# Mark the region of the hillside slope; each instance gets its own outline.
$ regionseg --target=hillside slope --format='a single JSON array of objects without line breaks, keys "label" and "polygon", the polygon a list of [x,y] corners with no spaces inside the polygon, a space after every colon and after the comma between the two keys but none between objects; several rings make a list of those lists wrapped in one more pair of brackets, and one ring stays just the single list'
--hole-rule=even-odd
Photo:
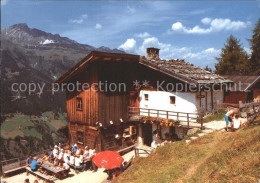
[{"label": "hillside slope", "polygon": [[189,145],[182,141],[166,145],[157,149],[155,153],[145,159],[141,158],[137,159],[133,166],[122,174],[115,182],[140,183],[154,183],[191,182],[245,182],[247,183],[260,181],[260,126],[259,124],[231,133],[215,132],[192,142]]}]

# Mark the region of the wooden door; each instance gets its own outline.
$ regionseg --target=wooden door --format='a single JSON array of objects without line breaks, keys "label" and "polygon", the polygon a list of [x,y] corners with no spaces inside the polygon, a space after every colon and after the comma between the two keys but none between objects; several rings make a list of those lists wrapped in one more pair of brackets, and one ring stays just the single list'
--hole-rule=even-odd
[{"label": "wooden door", "polygon": [[152,140],[153,140],[152,135],[153,135],[152,130],[152,124],[148,123],[144,124],[142,126],[142,132],[144,140],[144,144],[150,146],[151,146]]}]

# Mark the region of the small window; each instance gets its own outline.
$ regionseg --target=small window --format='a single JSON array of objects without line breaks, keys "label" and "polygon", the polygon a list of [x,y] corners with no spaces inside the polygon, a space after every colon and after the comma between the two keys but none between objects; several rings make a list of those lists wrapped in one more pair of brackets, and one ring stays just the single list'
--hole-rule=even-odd
[{"label": "small window", "polygon": [[83,131],[79,131],[78,129],[77,134],[77,143],[82,144],[83,144],[84,134],[83,136]]},{"label": "small window", "polygon": [[149,100],[149,95],[148,94],[144,94],[144,98],[146,102],[147,101]]},{"label": "small window", "polygon": [[76,110],[82,110],[83,109],[82,106],[83,106],[82,103],[82,98],[81,97],[77,97],[76,100]]},{"label": "small window", "polygon": [[170,104],[175,104],[176,100],[175,96],[170,96]]}]

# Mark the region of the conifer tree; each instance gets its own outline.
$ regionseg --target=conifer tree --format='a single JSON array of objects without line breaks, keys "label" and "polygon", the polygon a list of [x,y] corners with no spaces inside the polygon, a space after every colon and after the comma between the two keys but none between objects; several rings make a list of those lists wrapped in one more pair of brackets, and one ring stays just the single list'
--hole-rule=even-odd
[{"label": "conifer tree", "polygon": [[216,70],[215,72],[218,74],[223,75],[245,75],[249,74],[250,70],[250,68],[249,59],[247,54],[243,49],[241,45],[239,40],[238,40],[233,36],[232,35],[227,39],[227,43],[224,46],[224,48],[222,48],[221,53],[219,58],[215,57],[218,62],[215,66]]},{"label": "conifer tree", "polygon": [[260,75],[260,19],[258,19],[258,22],[257,22],[253,31],[252,39],[249,40],[251,44],[251,48],[252,52],[250,60],[250,62],[252,74],[255,74]]}]

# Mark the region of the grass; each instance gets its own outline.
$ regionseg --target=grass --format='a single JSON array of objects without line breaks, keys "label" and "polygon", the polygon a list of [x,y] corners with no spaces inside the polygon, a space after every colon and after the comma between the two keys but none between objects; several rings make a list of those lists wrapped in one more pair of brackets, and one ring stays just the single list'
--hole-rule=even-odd
[{"label": "grass", "polygon": [[34,124],[31,122],[29,116],[21,114],[17,113],[19,114],[16,114],[12,117],[7,119],[2,123],[1,128],[1,137],[6,138],[6,139],[9,138],[13,139],[17,136],[24,137],[24,135],[26,131],[26,129],[33,127]]},{"label": "grass", "polygon": [[[55,132],[60,128],[67,125],[66,116],[66,115],[62,113],[46,112],[39,116],[31,116],[18,113],[13,115],[14,116],[9,117],[2,123],[1,128],[1,137],[5,139],[15,139],[15,137],[19,136],[21,137],[30,136],[42,139],[42,136],[41,131],[37,130],[35,121],[39,121],[42,125],[46,124],[49,128],[51,131]],[[42,117],[48,118],[46,119],[48,120],[43,120]]]},{"label": "grass", "polygon": [[187,183],[200,182],[257,182],[260,177],[260,125],[256,125],[245,128],[244,128],[232,133],[215,132],[191,142],[189,145],[182,141],[181,141],[166,145],[157,149],[156,152],[151,155],[147,158],[140,158],[136,159],[132,167],[126,171],[115,180],[115,182],[140,183],[160,183],[183,182]]},{"label": "grass", "polygon": [[52,131],[56,131],[60,128],[67,125],[66,116],[66,114],[61,113],[45,112],[46,113],[42,113],[42,117],[44,117],[48,119],[45,121],[46,125],[50,126],[49,127]]},{"label": "grass", "polygon": [[206,117],[203,119],[204,124],[205,123],[213,121],[220,121],[224,120],[224,114],[227,112],[224,110],[219,110],[218,113],[213,114],[215,115],[210,114]]}]

